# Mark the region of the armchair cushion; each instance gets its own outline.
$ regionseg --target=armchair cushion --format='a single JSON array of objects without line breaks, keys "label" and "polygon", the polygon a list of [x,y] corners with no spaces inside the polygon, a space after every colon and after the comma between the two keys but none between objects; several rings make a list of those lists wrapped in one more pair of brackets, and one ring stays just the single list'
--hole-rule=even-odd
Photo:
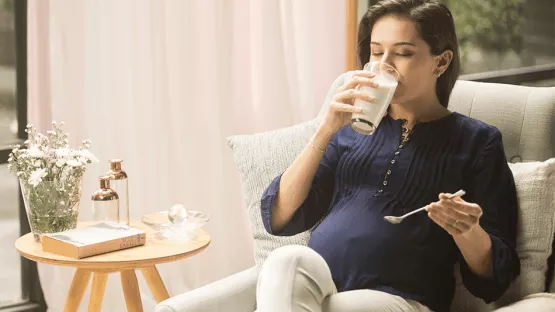
[{"label": "armchair cushion", "polygon": [[528,295],[545,291],[548,268],[548,260],[552,252],[552,239],[555,233],[555,157],[543,162],[533,162],[509,164],[515,178],[519,207],[519,216],[517,228],[518,235],[516,245],[516,250],[521,260],[521,274],[503,297],[511,302]]},{"label": "armchair cushion", "polygon": [[548,312],[555,311],[555,294],[549,293],[540,293],[527,296],[521,300],[506,307],[494,311],[496,312],[520,312],[525,311],[544,312]]}]

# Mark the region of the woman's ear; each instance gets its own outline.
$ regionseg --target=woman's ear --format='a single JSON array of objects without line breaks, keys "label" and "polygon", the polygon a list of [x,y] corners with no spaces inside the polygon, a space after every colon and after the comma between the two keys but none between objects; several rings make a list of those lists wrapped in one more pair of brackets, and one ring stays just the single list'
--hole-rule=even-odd
[{"label": "woman's ear", "polygon": [[438,57],[435,71],[435,75],[438,77],[446,71],[450,64],[453,58],[453,52],[450,50],[445,50],[443,53],[437,56]]}]

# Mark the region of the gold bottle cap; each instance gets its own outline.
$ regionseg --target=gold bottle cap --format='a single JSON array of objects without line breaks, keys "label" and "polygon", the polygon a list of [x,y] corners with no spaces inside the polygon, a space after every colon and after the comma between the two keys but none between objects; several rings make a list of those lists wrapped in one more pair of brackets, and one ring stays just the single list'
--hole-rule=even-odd
[{"label": "gold bottle cap", "polygon": [[100,176],[99,178],[100,184],[100,188],[103,189],[109,189],[110,187],[110,180],[108,176]]},{"label": "gold bottle cap", "polygon": [[110,167],[112,171],[120,171],[121,169],[121,163],[124,161],[121,159],[111,159],[110,161],[109,159],[110,165]]},{"label": "gold bottle cap", "polygon": [[120,199],[118,195],[114,190],[110,188],[110,177],[108,176],[101,176],[99,177],[100,185],[100,189],[93,193],[91,200],[95,201],[104,201]]},{"label": "gold bottle cap", "polygon": [[118,180],[127,179],[128,177],[126,172],[122,170],[121,162],[122,164],[123,160],[121,159],[111,159],[110,161],[109,159],[110,165],[110,171],[105,175],[107,176],[112,180]]}]

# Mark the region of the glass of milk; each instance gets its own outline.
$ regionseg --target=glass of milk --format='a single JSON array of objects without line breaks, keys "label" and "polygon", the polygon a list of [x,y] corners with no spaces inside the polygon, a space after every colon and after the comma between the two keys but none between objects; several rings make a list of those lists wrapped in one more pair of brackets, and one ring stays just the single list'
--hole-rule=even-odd
[{"label": "glass of milk", "polygon": [[378,84],[377,88],[362,86],[357,89],[376,99],[372,102],[368,102],[360,99],[355,99],[354,107],[363,108],[362,112],[352,114],[351,123],[353,129],[360,134],[369,135],[373,134],[379,125],[387,110],[398,84],[399,74],[392,66],[382,62],[376,61],[367,63],[363,69],[376,74],[372,81]]}]

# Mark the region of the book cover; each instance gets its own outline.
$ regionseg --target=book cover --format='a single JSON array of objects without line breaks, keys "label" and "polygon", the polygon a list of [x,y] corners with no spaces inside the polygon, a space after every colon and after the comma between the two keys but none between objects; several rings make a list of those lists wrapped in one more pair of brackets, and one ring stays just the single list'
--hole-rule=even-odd
[{"label": "book cover", "polygon": [[58,233],[44,234],[42,238],[42,243],[43,251],[79,259],[108,252],[129,248],[146,244],[146,236],[145,231],[122,224],[107,221],[81,228],[78,228]]}]

